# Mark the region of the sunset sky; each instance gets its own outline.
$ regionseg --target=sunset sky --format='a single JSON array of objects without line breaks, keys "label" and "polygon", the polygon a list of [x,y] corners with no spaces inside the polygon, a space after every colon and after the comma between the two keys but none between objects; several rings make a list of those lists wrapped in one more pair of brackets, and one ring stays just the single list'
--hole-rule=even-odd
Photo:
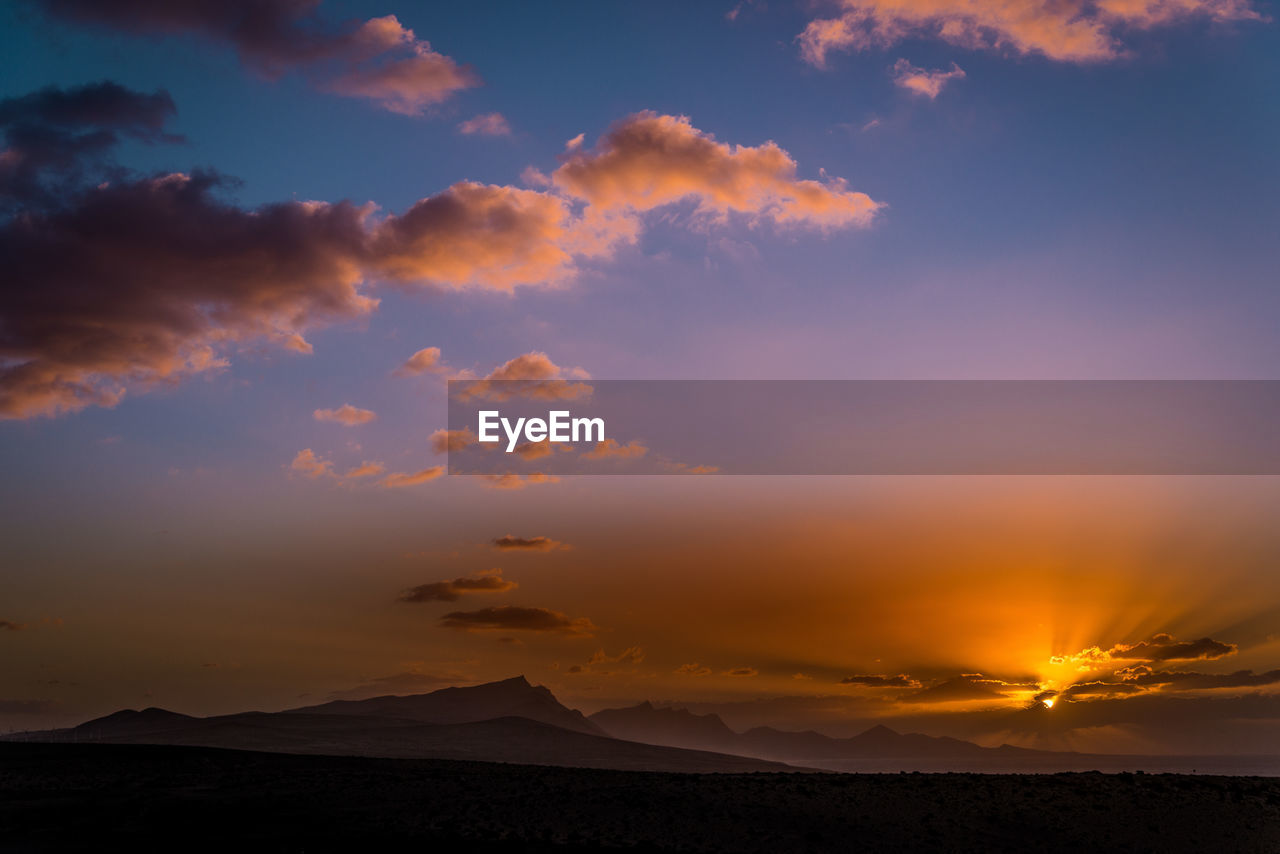
[{"label": "sunset sky", "polygon": [[699,3],[430,4],[296,0],[25,0],[0,6],[0,729],[61,726],[130,706],[209,714],[432,689],[523,674],[585,711],[649,699],[720,712],[733,727],[761,724],[852,734],[875,724],[995,743],[1121,752],[1280,752],[1280,482],[1274,477],[451,477],[443,472],[447,379],[1280,379],[1280,31],[1268,0],[841,0]]}]

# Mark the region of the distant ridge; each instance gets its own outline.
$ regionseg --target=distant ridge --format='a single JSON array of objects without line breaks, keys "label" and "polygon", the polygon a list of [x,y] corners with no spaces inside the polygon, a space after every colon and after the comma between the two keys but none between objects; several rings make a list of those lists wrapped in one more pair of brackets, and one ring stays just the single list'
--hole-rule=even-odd
[{"label": "distant ridge", "polygon": [[610,735],[652,744],[719,751],[780,761],[827,760],[900,761],[919,762],[924,761],[951,762],[969,760],[1006,761],[1071,756],[1067,754],[1006,746],[990,748],[953,738],[900,733],[880,724],[850,738],[837,738],[813,731],[787,731],[769,727],[757,727],[738,734],[716,714],[698,715],[681,708],[661,708],[645,702],[635,706],[598,711],[588,718]]},{"label": "distant ridge", "polygon": [[444,689],[424,695],[378,697],[356,701],[340,701],[274,713],[250,712],[201,718],[160,709],[122,710],[69,729],[17,734],[5,740],[118,744],[145,744],[224,748],[279,753],[396,758],[449,759],[590,768],[697,773],[730,773],[795,770],[784,764],[748,757],[637,742],[610,737],[576,711],[563,706],[546,687],[531,685],[523,676],[482,685]]},{"label": "distant ridge", "polygon": [[289,713],[315,713],[385,717],[439,724],[452,724],[473,722],[511,716],[537,721],[573,731],[602,736],[605,732],[577,711],[563,706],[546,687],[533,685],[522,675],[504,680],[466,687],[449,687],[425,694],[401,696],[389,695],[360,700],[337,700],[318,705],[289,710]]}]

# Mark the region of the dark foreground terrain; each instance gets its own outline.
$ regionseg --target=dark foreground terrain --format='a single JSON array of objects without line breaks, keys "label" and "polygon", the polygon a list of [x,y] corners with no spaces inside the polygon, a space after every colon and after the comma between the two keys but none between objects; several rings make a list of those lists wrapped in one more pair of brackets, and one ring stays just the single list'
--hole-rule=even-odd
[{"label": "dark foreground terrain", "polygon": [[594,770],[427,760],[283,755],[190,747],[0,743],[0,849],[7,851],[117,850],[217,851],[391,851],[414,850],[522,851],[625,849],[644,851],[1226,851],[1280,851],[1280,779],[1173,775],[1062,774],[1034,776],[951,774],[683,774]]}]

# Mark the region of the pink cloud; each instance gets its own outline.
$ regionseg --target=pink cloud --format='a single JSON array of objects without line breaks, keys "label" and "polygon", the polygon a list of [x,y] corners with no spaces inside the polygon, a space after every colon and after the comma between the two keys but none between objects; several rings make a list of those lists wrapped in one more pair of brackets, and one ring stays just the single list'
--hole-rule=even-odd
[{"label": "pink cloud", "polygon": [[936,98],[950,81],[962,79],[967,75],[954,62],[948,72],[939,69],[929,70],[913,66],[907,59],[899,58],[891,70],[893,80],[896,85],[913,93],[927,97],[931,100]]},{"label": "pink cloud", "polygon": [[316,421],[337,423],[350,427],[366,424],[376,420],[376,414],[370,410],[358,408],[349,404],[345,404],[335,409],[318,409],[314,411],[313,416]]}]

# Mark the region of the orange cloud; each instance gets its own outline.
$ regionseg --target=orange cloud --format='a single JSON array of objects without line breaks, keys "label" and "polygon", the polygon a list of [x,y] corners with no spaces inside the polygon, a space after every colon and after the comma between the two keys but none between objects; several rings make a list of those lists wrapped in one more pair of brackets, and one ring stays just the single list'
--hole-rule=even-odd
[{"label": "orange cloud", "polygon": [[357,479],[381,475],[385,470],[383,463],[365,461],[361,465],[348,470],[344,477],[347,479]]},{"label": "orange cloud", "polygon": [[898,59],[892,69],[893,82],[898,86],[916,94],[935,99],[950,81],[964,78],[966,73],[953,62],[950,71],[943,71],[939,69],[929,70],[913,66],[907,59]]},{"label": "orange cloud", "polygon": [[492,113],[478,115],[459,124],[458,129],[463,135],[507,136],[511,133],[510,127],[506,119],[501,113],[494,112]]},{"label": "orange cloud", "polygon": [[334,476],[333,465],[331,461],[318,457],[309,447],[298,452],[290,465],[291,469],[314,479],[324,476]]},{"label": "orange cloud", "polygon": [[477,441],[476,434],[467,428],[456,430],[438,430],[431,434],[429,440],[433,452],[440,454],[460,451]]},{"label": "orange cloud", "polygon": [[418,603],[436,601],[455,601],[465,595],[480,593],[502,593],[518,588],[518,583],[503,578],[500,569],[494,570],[474,576],[424,584],[405,590],[397,597],[397,601],[408,603]]},{"label": "orange cloud", "polygon": [[7,631],[19,631],[26,628],[26,624],[7,620],[0,620],[0,630]]},{"label": "orange cloud", "polygon": [[[453,392],[455,398],[463,401],[481,398],[504,400],[515,394],[533,399],[555,400],[581,398],[593,392],[590,385],[568,379],[582,379],[590,376],[581,368],[564,369],[554,363],[544,352],[534,351],[516,357],[496,368],[484,378],[468,382]],[[500,385],[505,381],[522,381],[518,388]]]},{"label": "orange cloud", "polygon": [[537,607],[501,606],[469,611],[450,612],[439,620],[443,627],[467,631],[509,630],[556,633],[588,637],[599,629],[587,618],[570,618],[560,612]]},{"label": "orange cloud", "polygon": [[1111,60],[1125,53],[1119,37],[1126,30],[1144,30],[1198,16],[1215,21],[1256,20],[1261,18],[1247,0],[1104,0],[1094,3],[1081,0],[1047,3],[1036,0],[841,0],[839,16],[811,21],[798,38],[803,58],[815,66],[824,67],[831,51],[864,50],[874,46],[885,47],[913,37],[934,37],[967,49],[999,49],[1021,54],[1040,54],[1052,60],[1078,63]]},{"label": "orange cloud", "polygon": [[546,192],[462,181],[436,195],[419,201],[403,214],[389,217],[377,227],[371,245],[377,273],[394,281],[434,285],[456,289],[485,288],[508,291],[519,285],[563,283],[577,273],[577,257],[607,257],[617,242],[634,238],[634,228],[616,228],[599,218],[575,216],[568,201]]},{"label": "orange cloud", "polygon": [[751,667],[737,667],[724,671],[723,675],[734,677],[753,677],[758,675],[758,669]]},{"label": "orange cloud", "polygon": [[348,427],[366,424],[376,420],[376,415],[372,410],[360,409],[347,403],[336,409],[316,409],[312,416],[318,421],[338,423]]},{"label": "orange cloud", "polygon": [[683,201],[692,201],[701,215],[720,220],[732,212],[784,224],[829,228],[868,224],[881,206],[863,193],[850,191],[842,179],[797,180],[797,165],[783,149],[771,141],[755,147],[729,145],[692,126],[688,118],[647,112],[636,113],[613,126],[591,150],[573,149],[550,178],[554,185],[570,195],[587,201],[591,207],[615,211],[646,211]]},{"label": "orange cloud", "polygon": [[444,471],[443,466],[435,466],[412,473],[393,473],[384,478],[379,485],[386,488],[400,488],[418,485],[434,479],[442,475]]},{"label": "orange cloud", "polygon": [[694,676],[707,676],[712,674],[712,669],[696,662],[680,665],[674,672],[679,675]]},{"label": "orange cloud", "polygon": [[441,350],[437,347],[427,347],[417,351],[402,365],[393,374],[403,377],[414,376],[429,372],[443,372],[449,369],[441,360]]}]

